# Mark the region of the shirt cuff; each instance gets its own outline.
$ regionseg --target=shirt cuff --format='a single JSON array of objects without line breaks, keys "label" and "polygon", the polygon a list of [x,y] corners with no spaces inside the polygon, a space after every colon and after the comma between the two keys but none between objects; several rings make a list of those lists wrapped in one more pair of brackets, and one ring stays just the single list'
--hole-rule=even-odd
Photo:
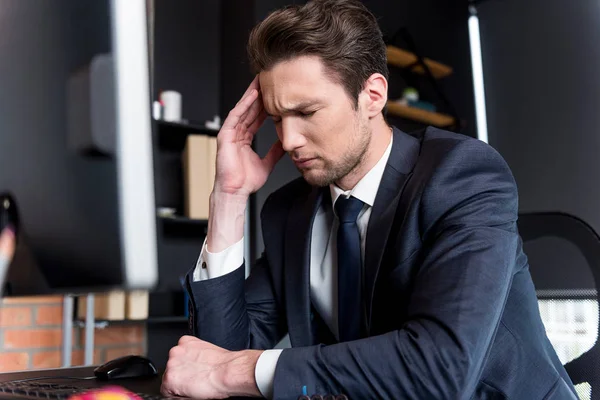
[{"label": "shirt cuff", "polygon": [[283,349],[275,349],[273,350],[267,350],[262,353],[257,361],[255,369],[255,378],[257,386],[262,396],[268,399],[273,399],[273,386],[275,373],[277,362]]},{"label": "shirt cuff", "polygon": [[212,253],[207,250],[207,239],[205,238],[200,255],[193,273],[193,282],[216,278],[225,275],[234,271],[242,265],[244,253],[244,240],[243,236],[241,240],[222,251],[217,253]]}]

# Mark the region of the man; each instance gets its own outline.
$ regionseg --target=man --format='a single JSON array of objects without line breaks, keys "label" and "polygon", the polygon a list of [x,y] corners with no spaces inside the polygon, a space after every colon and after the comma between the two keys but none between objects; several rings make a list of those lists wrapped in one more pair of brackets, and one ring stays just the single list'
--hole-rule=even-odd
[{"label": "man", "polygon": [[[211,195],[208,234],[199,261],[187,279],[195,337],[186,336],[171,350],[163,382],[162,393],[197,398],[222,398],[230,396],[260,396],[279,399],[295,399],[302,395],[345,395],[352,399],[576,399],[573,385],[546,337],[527,263],[517,231],[517,188],[507,164],[491,147],[474,139],[432,128],[410,135],[387,125],[382,113],[387,100],[386,50],[376,20],[359,1],[319,0],[273,12],[252,31],[247,49],[258,76],[225,121],[219,135],[215,186]],[[262,187],[276,163],[286,152],[303,176],[273,193],[265,203],[261,216],[265,252],[244,281],[243,230],[247,197]],[[253,137],[268,116],[274,120],[279,140],[262,160],[251,148]],[[269,350],[288,332],[292,349]]]}]

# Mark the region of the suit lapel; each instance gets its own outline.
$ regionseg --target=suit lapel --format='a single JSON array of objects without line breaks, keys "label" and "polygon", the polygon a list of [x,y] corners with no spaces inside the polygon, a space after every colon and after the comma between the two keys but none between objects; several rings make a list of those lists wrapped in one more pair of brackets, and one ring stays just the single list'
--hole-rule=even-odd
[{"label": "suit lapel", "polygon": [[310,279],[310,253],[312,226],[316,213],[321,203],[323,190],[314,187],[307,197],[303,197],[296,199],[288,216],[285,238],[285,259],[286,302],[290,339],[294,346],[305,346],[312,345],[314,340],[311,324]]},{"label": "suit lapel", "polygon": [[420,149],[419,140],[394,128],[392,149],[375,199],[367,229],[367,236],[365,248],[365,279],[364,288],[367,331],[371,329],[371,312],[376,280],[385,248],[396,213],[399,200],[417,158]]}]

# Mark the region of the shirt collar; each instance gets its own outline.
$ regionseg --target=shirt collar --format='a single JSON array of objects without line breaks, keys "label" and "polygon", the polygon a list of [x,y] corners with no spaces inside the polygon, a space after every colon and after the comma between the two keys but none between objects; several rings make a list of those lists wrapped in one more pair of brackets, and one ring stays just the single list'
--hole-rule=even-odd
[{"label": "shirt collar", "polygon": [[343,195],[347,197],[352,196],[360,200],[371,207],[373,206],[376,195],[391,151],[393,139],[393,135],[391,135],[390,142],[386,150],[380,159],[370,171],[357,183],[353,189],[345,191],[334,184],[330,184],[330,191],[333,206],[335,202],[339,196]]}]

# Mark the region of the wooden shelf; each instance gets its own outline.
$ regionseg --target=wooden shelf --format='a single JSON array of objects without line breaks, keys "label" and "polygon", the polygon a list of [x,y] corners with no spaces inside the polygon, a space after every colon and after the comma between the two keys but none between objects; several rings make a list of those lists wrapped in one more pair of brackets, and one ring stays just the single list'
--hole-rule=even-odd
[{"label": "wooden shelf", "polygon": [[414,107],[404,105],[394,102],[388,102],[387,105],[388,113],[393,115],[419,122],[438,127],[448,127],[454,124],[454,118],[448,115],[429,111]]},{"label": "wooden shelf", "polygon": [[[424,68],[420,65],[414,65],[417,63],[418,59],[416,55],[408,51],[389,45],[387,47],[387,54],[388,64],[402,68],[410,67],[413,72],[420,74],[425,74]],[[429,68],[433,76],[438,79],[451,75],[453,71],[451,67],[435,61],[428,58],[424,58],[425,63]]]},{"label": "wooden shelf", "polygon": [[209,129],[199,125],[185,124],[162,121],[162,120],[155,121],[157,125],[158,145],[160,149],[170,151],[183,151],[186,141],[188,135],[193,134],[201,134],[217,137],[218,131]]}]

